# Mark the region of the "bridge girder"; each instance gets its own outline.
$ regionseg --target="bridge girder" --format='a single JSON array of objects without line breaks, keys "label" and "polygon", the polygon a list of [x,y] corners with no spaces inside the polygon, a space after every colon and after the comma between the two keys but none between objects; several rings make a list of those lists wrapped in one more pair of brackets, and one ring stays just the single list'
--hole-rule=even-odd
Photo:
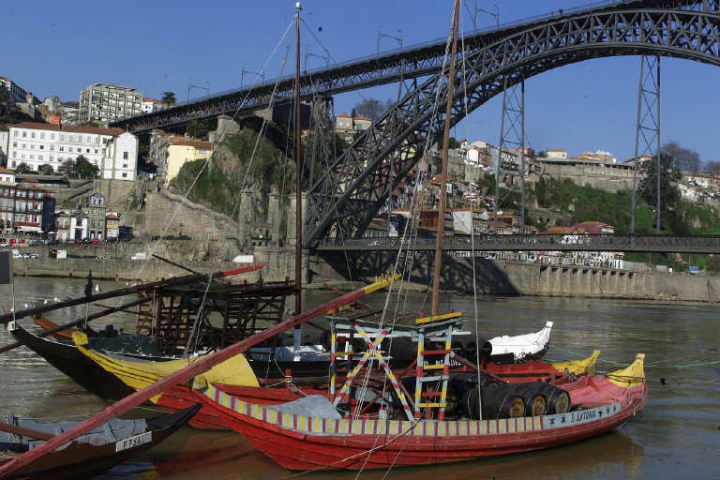
[{"label": "bridge girder", "polygon": [[[442,68],[445,43],[443,39],[393,52],[356,59],[328,68],[312,71],[301,76],[301,97],[306,100],[318,96],[326,96],[396,82],[402,78],[406,79],[417,78],[435,74]],[[292,101],[294,93],[294,77],[288,75],[277,81],[269,81],[256,86],[223,92],[165,110],[114,122],[112,126],[124,128],[136,134],[147,133],[156,128],[169,128],[186,124],[195,119],[213,118],[223,114],[230,115],[243,115],[268,107],[275,88],[275,105]],[[655,8],[682,9],[689,11],[718,11],[719,0],[632,0],[623,2],[614,2],[585,12],[610,12],[625,9]],[[513,34],[544,24],[551,20],[567,18],[579,12],[569,11],[555,17],[537,19],[526,23],[504,26],[498,30],[471,33],[464,38],[466,51],[474,52]]]},{"label": "bridge girder", "polygon": [[[467,112],[471,112],[502,91],[505,76],[509,85],[562,66],[600,57],[645,54],[681,58],[720,66],[720,7],[717,0],[696,2],[630,2],[634,4],[651,4],[665,7],[624,10],[610,9],[565,16],[513,33],[491,44],[475,50],[471,48],[462,52],[467,69],[464,79],[462,68],[456,74],[451,123],[456,125],[466,114],[463,92],[467,92],[468,101]],[[427,139],[432,137],[443,123],[443,113],[449,96],[443,72],[438,72],[405,97],[355,141],[351,148],[333,163],[324,178],[314,184],[309,193],[309,214],[306,218],[306,247],[314,247],[319,240],[332,236],[344,239],[359,238],[386,200],[390,180],[396,186],[420,160]],[[441,100],[435,105],[436,93]]]}]

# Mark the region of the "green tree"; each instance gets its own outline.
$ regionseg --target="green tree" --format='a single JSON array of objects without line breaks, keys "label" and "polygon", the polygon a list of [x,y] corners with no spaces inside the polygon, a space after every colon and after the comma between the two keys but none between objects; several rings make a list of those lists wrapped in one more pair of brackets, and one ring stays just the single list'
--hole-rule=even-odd
[{"label": "green tree", "polygon": [[32,168],[26,163],[22,162],[16,167],[15,172],[17,173],[24,174],[33,172]]},{"label": "green tree", "polygon": [[79,178],[96,178],[99,173],[99,168],[82,155],[81,155],[76,158],[75,165],[75,175]]},{"label": "green tree", "polygon": [[43,164],[45,165],[41,165],[38,169],[38,172],[43,175],[51,175],[55,172],[52,166],[48,164]]},{"label": "green tree", "polygon": [[[673,183],[677,182],[683,177],[673,155],[675,151],[671,143],[662,147],[659,155],[653,156],[650,160],[643,163],[640,167],[644,177],[640,185],[641,198],[652,208],[656,208],[659,174],[660,202],[660,219],[661,227],[677,235],[687,234],[687,229],[682,220],[677,214],[676,210],[680,197],[679,191]],[[658,170],[658,161],[661,166]]]},{"label": "green tree", "polygon": [[682,172],[686,172],[695,175],[701,170],[702,163],[699,154],[694,150],[682,147],[682,145],[677,142],[673,141],[663,145],[662,149],[665,153],[673,158],[673,167]]},{"label": "green tree", "polygon": [[171,91],[165,91],[164,93],[163,91],[162,103],[166,106],[172,106],[176,104],[177,102],[175,93]]},{"label": "green tree", "polygon": [[74,177],[75,175],[75,163],[73,160],[69,159],[63,162],[59,168],[58,166],[58,171],[62,173],[68,177]]},{"label": "green tree", "polygon": [[206,139],[210,130],[210,126],[205,122],[194,119],[187,125],[186,130],[186,134],[191,137]]}]

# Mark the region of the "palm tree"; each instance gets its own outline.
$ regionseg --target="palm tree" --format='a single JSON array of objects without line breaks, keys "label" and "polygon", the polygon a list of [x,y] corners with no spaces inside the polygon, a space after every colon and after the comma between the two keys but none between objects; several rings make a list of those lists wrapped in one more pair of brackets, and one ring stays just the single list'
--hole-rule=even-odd
[{"label": "palm tree", "polygon": [[170,91],[165,91],[167,92],[163,92],[163,96],[162,101],[164,105],[169,106],[175,105],[177,102],[175,93]]}]

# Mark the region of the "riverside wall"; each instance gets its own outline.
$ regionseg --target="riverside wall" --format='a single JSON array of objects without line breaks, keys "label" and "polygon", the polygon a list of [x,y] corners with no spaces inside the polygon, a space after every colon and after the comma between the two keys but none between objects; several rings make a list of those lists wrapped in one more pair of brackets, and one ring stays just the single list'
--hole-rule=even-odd
[{"label": "riverside wall", "polygon": [[[444,290],[467,294],[473,291],[473,283],[480,294],[504,296],[544,296],[631,299],[720,303],[720,276],[691,275],[685,273],[643,272],[574,266],[530,264],[478,259],[473,280],[472,263],[466,259],[448,256],[443,262],[441,286]],[[39,258],[35,259],[14,259],[13,265],[16,276],[35,276],[85,278],[91,269],[94,278],[124,281],[151,281],[188,274],[184,270],[159,260],[131,260],[127,258],[69,258],[65,259]],[[349,287],[357,282],[370,282],[378,274],[391,271],[395,264],[394,255],[377,253],[372,254],[306,255],[302,275],[310,288],[322,287],[326,283]],[[263,269],[240,276],[235,281],[280,281],[294,276],[294,252],[290,249],[264,247],[255,249],[254,262],[266,265]],[[432,274],[432,255],[417,254],[407,287],[418,290],[426,289]],[[206,273],[237,268],[237,263],[207,260],[201,261],[186,260],[177,262],[195,271]]]}]

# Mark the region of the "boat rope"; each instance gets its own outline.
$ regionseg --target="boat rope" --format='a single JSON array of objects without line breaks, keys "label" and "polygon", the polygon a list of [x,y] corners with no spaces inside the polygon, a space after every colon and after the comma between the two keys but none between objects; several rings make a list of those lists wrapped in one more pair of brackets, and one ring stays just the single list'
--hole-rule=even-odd
[{"label": "boat rope", "polygon": [[[475,338],[476,349],[476,364],[478,368],[481,364],[480,359],[480,348],[479,326],[477,296],[476,265],[474,225],[474,208],[471,203],[470,212],[470,222],[472,278],[474,317]],[[465,118],[469,117],[468,105],[466,55],[463,54],[461,62],[462,67],[463,89],[463,99],[465,114]],[[482,406],[481,369],[477,368],[477,383],[479,392],[478,399],[478,404],[479,420],[482,420]],[[465,52],[464,32],[463,23],[464,16],[460,14],[461,51]],[[469,122],[466,122],[466,138],[470,139],[469,132]]]},{"label": "boat rope", "polygon": [[[398,434],[383,444],[379,445],[365,451],[354,454],[326,465],[322,465],[310,470],[308,470],[284,477],[282,479],[290,479],[295,478],[329,468],[347,461],[353,460],[364,455],[370,456],[375,452],[383,449],[389,446],[399,439],[405,436],[412,431],[421,419],[414,419],[406,430]],[[357,475],[356,478],[362,473],[362,469]]]},{"label": "boat rope", "polygon": [[[413,204],[410,210],[409,220],[406,224],[398,253],[395,261],[393,273],[396,273],[402,254],[403,246],[407,244],[407,250],[413,254],[405,256],[401,280],[405,280],[407,274],[407,281],[411,281],[412,268],[414,260],[420,220],[421,200],[421,192],[427,172],[427,157],[433,137],[432,133],[437,125],[439,108],[444,76],[439,76],[436,88],[435,99],[430,120],[430,128],[425,140],[423,153],[414,187]],[[357,474],[356,479],[361,475],[373,452],[395,441],[400,435],[383,446],[375,447],[380,438],[379,432],[376,436],[373,448],[364,453],[367,457]],[[453,29],[454,25],[454,19],[447,38],[443,63],[443,72],[447,68],[450,55],[449,54],[454,35]],[[379,324],[379,328],[383,328],[389,305],[390,300],[393,294],[393,284],[391,284],[388,291]],[[402,300],[403,286],[401,282],[396,295],[396,305],[390,328],[394,328],[397,320],[398,307]],[[407,306],[408,293],[406,288],[403,306]],[[392,344],[393,336],[389,340],[388,352],[392,352]],[[412,234],[408,241],[407,235],[410,225]],[[416,418],[408,431],[421,419]],[[387,370],[384,374],[385,384],[388,380]],[[452,18],[455,14],[455,9],[453,9]],[[448,93],[448,101],[450,101],[450,93]],[[442,184],[440,188],[446,188]]]},{"label": "boat rope", "polygon": [[[182,197],[185,201],[194,188],[197,182],[203,173],[213,161],[216,149],[213,152],[208,160],[203,165],[196,175],[191,184]],[[277,50],[284,40],[293,26],[294,20],[291,20],[288,26],[263,66],[260,72],[264,72],[268,64],[275,54]],[[173,223],[180,209],[183,205],[183,202],[179,202],[175,208],[169,220],[164,227],[159,238],[161,239],[165,237],[169,228]],[[244,99],[239,103],[238,107],[232,117],[233,121],[238,116],[242,107],[251,94],[258,82],[259,78],[248,91]],[[150,238],[147,242],[148,250],[151,257],[159,246],[159,242],[153,242]],[[144,272],[147,262],[143,262],[138,273],[138,278]],[[226,134],[224,132],[218,141],[219,145],[225,138]]]},{"label": "boat rope", "polygon": [[[242,195],[245,193],[249,186],[248,178],[252,178],[252,174],[255,172],[257,163],[256,160],[258,155],[262,150],[262,142],[269,123],[266,117],[263,117],[261,126],[256,136],[255,141],[248,165],[245,169],[243,178],[232,208],[230,218],[234,221],[239,212],[242,201]],[[277,89],[286,65],[290,50],[290,45],[288,44],[283,58],[269,102],[269,111],[273,110],[276,98]],[[226,242],[227,242],[230,224],[225,224],[225,235],[223,235],[223,241],[221,245],[221,251],[225,251]],[[287,153],[285,161],[283,164],[283,186],[285,180],[284,176],[287,170]],[[265,70],[260,70],[263,75]]]},{"label": "boat rope", "polygon": [[208,276],[207,285],[200,305],[198,309],[198,312],[187,342],[186,347],[183,353],[183,357],[186,358],[196,351],[199,343],[200,336],[199,325],[204,313],[204,308],[210,286],[212,282],[212,274]]}]

